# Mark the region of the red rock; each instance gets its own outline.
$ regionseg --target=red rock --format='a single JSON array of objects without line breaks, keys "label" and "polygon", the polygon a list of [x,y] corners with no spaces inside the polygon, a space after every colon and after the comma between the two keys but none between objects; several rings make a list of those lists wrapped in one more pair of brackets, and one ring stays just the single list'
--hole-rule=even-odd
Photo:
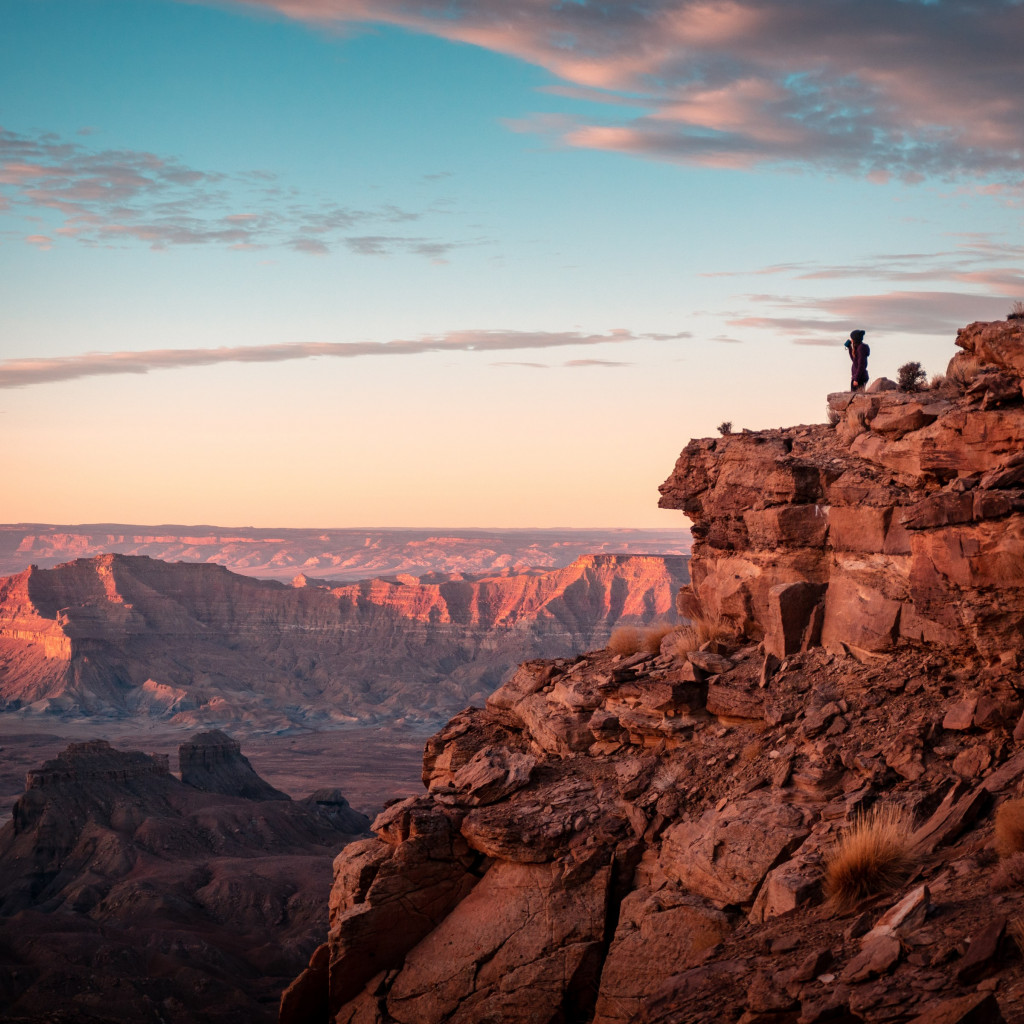
[{"label": "red rock", "polygon": [[756,798],[744,798],[723,807],[720,811],[708,810],[699,821],[682,822],[671,827],[664,833],[660,862],[663,871],[690,891],[723,905],[750,903],[767,872],[782,858],[793,851],[808,834],[802,813],[795,807],[784,805],[766,805]]},{"label": "red rock", "polygon": [[912,1019],[908,1024],[1007,1024],[995,997],[990,993],[979,993],[955,998],[934,1004]]},{"label": "red rock", "polygon": [[997,916],[973,937],[965,954],[956,966],[956,978],[961,983],[969,983],[977,981],[993,964],[999,953],[1007,922],[1005,916]]},{"label": "red rock", "polygon": [[[624,1024],[634,1019],[661,985],[663,978],[693,966],[705,950],[731,931],[727,916],[701,899],[667,887],[655,892],[642,887],[630,893],[622,903],[618,926],[603,969],[593,1024]],[[649,967],[653,961],[659,964],[659,972],[650,972]]]},{"label": "red rock", "polygon": [[942,723],[943,729],[963,731],[971,728],[974,721],[974,715],[978,702],[977,697],[967,697],[950,706],[946,712]]},{"label": "red rock", "polygon": [[863,940],[861,951],[847,966],[842,973],[841,978],[845,983],[857,983],[870,977],[888,973],[900,958],[901,952],[901,945],[898,939],[892,935],[883,934],[872,937],[870,932]]},{"label": "red rock", "polygon": [[765,650],[781,659],[810,646],[817,646],[820,641],[820,624],[816,636],[810,628],[813,613],[823,598],[825,585],[803,582],[777,584],[769,589],[767,613],[765,623],[764,642]]},{"label": "red rock", "polygon": [[572,886],[561,885],[559,865],[497,863],[447,917],[407,956],[387,995],[388,1013],[402,1024],[442,1020],[455,1024],[476,1024],[490,1017],[511,1024],[548,1020],[597,981],[598,951],[604,933],[609,869],[604,867],[585,882]]}]

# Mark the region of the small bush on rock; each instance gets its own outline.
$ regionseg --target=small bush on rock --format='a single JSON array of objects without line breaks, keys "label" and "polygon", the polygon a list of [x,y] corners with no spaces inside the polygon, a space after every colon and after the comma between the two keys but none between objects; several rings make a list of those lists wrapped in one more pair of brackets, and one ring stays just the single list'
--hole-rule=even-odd
[{"label": "small bush on rock", "polygon": [[841,413],[837,410],[826,404],[826,410],[827,422],[834,427],[838,424],[841,418]]},{"label": "small bush on rock", "polygon": [[824,884],[824,893],[840,911],[849,910],[864,898],[897,886],[909,875],[912,865],[910,846],[912,819],[905,809],[891,805],[879,805],[859,817],[836,841],[826,857]]},{"label": "small bush on rock", "polygon": [[1024,319],[1024,302],[1020,301],[1015,301],[1012,305],[1010,311],[1007,316],[1007,320]]},{"label": "small bush on rock", "polygon": [[1024,852],[1024,799],[1012,799],[1006,801],[997,808],[995,819],[995,840],[996,850],[1001,857],[1008,857],[1014,854]]},{"label": "small bush on rock", "polygon": [[650,654],[660,654],[662,641],[669,634],[675,631],[677,627],[670,623],[660,623],[647,628],[626,626],[616,627],[612,632],[607,647],[612,653],[627,656],[642,652]]},{"label": "small bush on rock", "polygon": [[965,390],[972,380],[980,373],[984,366],[983,362],[975,357],[955,357],[948,370],[948,378],[954,382],[961,391]]},{"label": "small bush on rock", "polygon": [[897,381],[900,390],[907,392],[914,392],[920,390],[927,378],[926,374],[919,361],[909,361],[899,367]]},{"label": "small bush on rock", "polygon": [[717,429],[721,435],[725,436],[732,433],[732,421],[724,421],[718,425]]}]

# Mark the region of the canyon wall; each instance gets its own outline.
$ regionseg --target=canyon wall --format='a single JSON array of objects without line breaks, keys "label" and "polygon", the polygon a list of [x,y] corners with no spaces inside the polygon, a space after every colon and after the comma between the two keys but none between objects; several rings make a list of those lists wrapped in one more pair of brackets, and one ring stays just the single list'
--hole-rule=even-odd
[{"label": "canyon wall", "polygon": [[675,592],[686,579],[686,559],[679,556],[589,555],[562,569],[470,577],[401,577],[335,586],[301,576],[292,586],[240,576],[220,566],[162,562],[143,557],[109,554],[48,569],[33,568],[0,581],[0,697],[7,712],[160,716],[186,726],[229,726],[276,731],[284,728],[392,721],[440,723],[472,699],[483,699],[519,660],[540,655],[561,656],[604,642],[617,622],[646,623],[672,612]]},{"label": "canyon wall", "polygon": [[[1024,335],[1014,322],[965,327],[947,382],[912,395],[889,390],[881,380],[869,394],[830,396],[835,422],[690,442],[662,490],[662,504],[685,512],[694,521],[693,584],[680,598],[694,625],[666,636],[658,653],[595,650],[576,658],[529,662],[483,703],[460,713],[426,745],[423,794],[392,804],[374,822],[375,837],[349,845],[336,859],[326,940],[281,1000],[282,1024],[584,1024],[816,1024],[823,1021],[963,1024],[1024,1019],[1024,966],[1008,941],[1008,923],[1024,896],[1019,860],[998,861],[993,813],[1024,786],[1024,682],[1021,677]],[[899,819],[900,869],[842,900],[829,889],[825,865],[874,806]]]}]

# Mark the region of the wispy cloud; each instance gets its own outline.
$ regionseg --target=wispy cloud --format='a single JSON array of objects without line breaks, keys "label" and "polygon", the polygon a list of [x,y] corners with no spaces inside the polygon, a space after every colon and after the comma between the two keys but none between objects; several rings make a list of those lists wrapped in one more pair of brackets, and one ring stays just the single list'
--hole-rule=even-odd
[{"label": "wispy cloud", "polygon": [[918,334],[950,334],[965,323],[980,320],[1002,319],[1009,305],[1005,299],[960,292],[916,291],[894,291],[885,293],[851,295],[821,299],[758,296],[759,304],[795,311],[787,315],[742,317],[728,321],[730,326],[767,329],[790,335],[798,344],[833,344],[836,335],[845,336],[854,326],[879,331]]},{"label": "wispy cloud", "polygon": [[[151,371],[184,367],[193,367],[232,362],[239,363],[276,362],[320,357],[351,358],[378,356],[414,356],[428,353],[489,352],[627,343],[655,338],[667,340],[689,336],[684,332],[677,335],[639,334],[623,329],[616,329],[604,334],[588,334],[577,332],[539,332],[488,330],[451,332],[443,335],[376,343],[305,343],[259,346],[244,346],[207,349],[172,349],[99,353],[44,359],[16,359],[0,361],[0,390],[95,376],[125,374],[145,374]],[[565,365],[625,365],[602,360],[575,360]]]},{"label": "wispy cloud", "polygon": [[659,159],[738,169],[763,164],[817,167],[874,178],[972,177],[1020,190],[1024,129],[1017,99],[1024,89],[1024,67],[1018,47],[1024,35],[1024,5],[1017,0],[892,0],[818,0],[800,5],[790,0],[645,0],[598,3],[557,0],[475,0],[472,4],[434,0],[238,0],[244,4],[320,25],[360,22],[391,23],[510,54],[549,69],[573,96],[607,104],[603,120],[538,115],[518,126],[547,133],[568,146],[614,150]]},{"label": "wispy cloud", "polygon": [[302,196],[265,171],[231,175],[192,168],[173,158],[142,151],[119,149],[98,150],[48,134],[31,136],[0,128],[0,210],[36,219],[41,212],[55,218],[57,225],[45,235],[34,233],[24,238],[31,244],[41,245],[39,239],[70,240],[92,246],[120,246],[141,243],[157,250],[175,246],[215,245],[244,250],[282,247],[313,255],[324,255],[339,248],[361,255],[413,254],[438,262],[459,247],[480,242],[433,238],[425,233],[414,236],[388,234],[387,227],[420,220],[424,214],[386,204],[370,209],[351,208],[332,201]]}]

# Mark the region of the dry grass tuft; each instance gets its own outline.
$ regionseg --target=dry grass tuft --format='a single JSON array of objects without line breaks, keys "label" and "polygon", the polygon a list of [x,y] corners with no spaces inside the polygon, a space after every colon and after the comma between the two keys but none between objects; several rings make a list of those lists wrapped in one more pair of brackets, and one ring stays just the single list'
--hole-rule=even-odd
[{"label": "dry grass tuft", "polygon": [[1009,799],[997,808],[995,819],[995,842],[996,850],[1001,857],[1008,857],[1014,854],[1024,852],[1024,799]]},{"label": "dry grass tuft", "polygon": [[675,631],[677,627],[670,623],[659,623],[649,627],[620,626],[613,630],[606,648],[616,654],[627,656],[642,652],[650,654],[660,654],[662,642],[666,636]]},{"label": "dry grass tuft", "polygon": [[978,358],[970,356],[962,359],[956,358],[951,361],[947,374],[948,379],[952,380],[961,390],[965,389],[984,368],[985,364]]},{"label": "dry grass tuft", "polygon": [[1006,319],[1024,319],[1024,302],[1018,300],[1013,303]]},{"label": "dry grass tuft", "polygon": [[1024,853],[1014,853],[1000,860],[992,876],[992,887],[996,890],[1011,890],[1024,889]]},{"label": "dry grass tuft", "polygon": [[864,898],[897,886],[908,876],[913,865],[910,849],[912,818],[905,809],[892,805],[878,805],[857,819],[836,841],[826,857],[824,884],[824,893],[840,911],[849,910]]},{"label": "dry grass tuft", "polygon": [[826,415],[828,424],[834,427],[838,424],[841,418],[841,413],[837,410],[826,404]]},{"label": "dry grass tuft", "polygon": [[681,594],[678,604],[679,611],[687,621],[681,629],[688,631],[692,644],[691,650],[696,649],[709,642],[728,644],[735,639],[735,631],[720,617],[709,613],[700,600],[691,590],[687,589]]},{"label": "dry grass tuft", "polygon": [[941,373],[937,373],[932,375],[929,382],[929,388],[934,389],[941,387],[946,381],[946,375]]},{"label": "dry grass tuft", "polygon": [[1024,917],[1018,915],[1010,919],[1007,926],[1007,931],[1017,948],[1019,953],[1024,954]]}]

